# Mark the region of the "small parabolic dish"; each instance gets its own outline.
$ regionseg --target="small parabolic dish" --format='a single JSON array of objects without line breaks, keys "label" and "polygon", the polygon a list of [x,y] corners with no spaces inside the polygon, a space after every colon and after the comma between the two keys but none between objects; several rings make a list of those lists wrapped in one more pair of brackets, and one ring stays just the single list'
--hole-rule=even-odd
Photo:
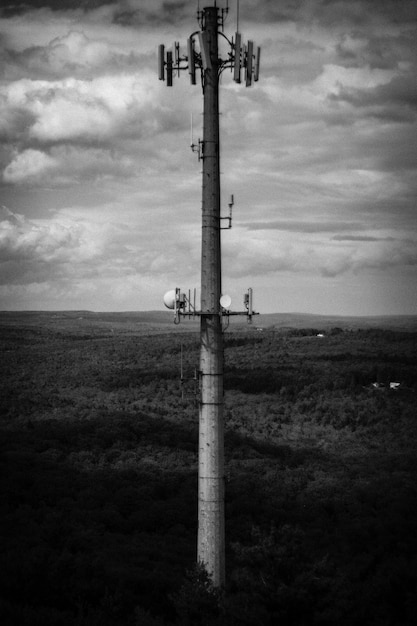
[{"label": "small parabolic dish", "polygon": [[229,310],[232,301],[230,296],[226,294],[224,295],[222,295],[220,299],[220,303],[221,307],[227,310],[228,308]]},{"label": "small parabolic dish", "polygon": [[163,298],[164,303],[165,305],[168,309],[175,309],[176,292],[175,290],[171,290],[167,292],[166,292]]}]

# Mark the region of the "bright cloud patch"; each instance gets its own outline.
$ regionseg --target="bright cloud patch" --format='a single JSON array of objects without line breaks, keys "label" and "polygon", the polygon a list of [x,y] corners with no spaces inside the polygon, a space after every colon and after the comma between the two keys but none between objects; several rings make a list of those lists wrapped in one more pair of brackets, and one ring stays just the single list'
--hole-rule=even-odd
[{"label": "bright cloud patch", "polygon": [[57,168],[57,161],[53,158],[41,151],[32,149],[29,149],[17,155],[9,165],[4,169],[3,178],[6,183],[21,183],[31,179],[36,179]]},{"label": "bright cloud patch", "polygon": [[[5,284],[25,284],[46,282],[52,279],[75,284],[81,279],[122,282],[133,276],[151,277],[156,283],[158,274],[170,275],[175,269],[172,262],[179,244],[186,250],[188,244],[180,238],[177,242],[170,237],[170,229],[138,219],[133,221],[128,211],[112,211],[107,207],[97,211],[93,209],[89,213],[74,209],[63,210],[48,220],[30,220],[19,214],[15,214],[5,207],[1,207],[0,218],[0,283]],[[154,245],[157,230],[160,242],[164,242],[164,249]]]},{"label": "bright cloud patch", "polygon": [[138,122],[129,129],[134,134],[140,133],[151,120],[144,122],[142,112],[152,103],[153,93],[152,86],[148,84],[150,78],[145,75],[139,79],[134,76],[110,76],[88,81],[69,79],[55,82],[23,80],[13,83],[3,91],[3,110],[8,113],[8,119],[12,118],[13,113],[21,122],[21,135],[43,142],[103,140],[117,134],[134,119]]},{"label": "bright cloud patch", "polygon": [[56,276],[62,274],[62,266],[70,262],[78,263],[91,262],[97,255],[100,248],[92,241],[87,239],[85,229],[80,225],[73,222],[46,221],[42,220],[31,221],[14,214],[3,207],[0,225],[0,258],[2,262],[1,269],[1,282],[42,282],[52,274]]}]

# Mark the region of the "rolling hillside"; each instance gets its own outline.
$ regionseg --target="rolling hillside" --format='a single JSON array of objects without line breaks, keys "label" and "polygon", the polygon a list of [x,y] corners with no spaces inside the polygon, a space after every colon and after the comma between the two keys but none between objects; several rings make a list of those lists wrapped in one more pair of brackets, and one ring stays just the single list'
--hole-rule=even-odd
[{"label": "rolling hillside", "polygon": [[[173,314],[167,311],[95,312],[89,311],[0,311],[0,325],[16,325],[30,327],[46,327],[56,330],[71,330],[82,334],[90,332],[112,332],[116,331],[125,333],[138,332],[190,331],[198,329],[198,317],[193,320],[184,319],[179,326],[175,326]],[[346,316],[330,316],[299,313],[273,313],[254,316],[252,325],[248,325],[243,317],[230,317],[230,330],[254,329],[258,328],[273,329],[311,328],[321,330],[339,327],[343,329],[374,328],[409,331],[417,330],[417,315],[393,316],[354,317]]]}]

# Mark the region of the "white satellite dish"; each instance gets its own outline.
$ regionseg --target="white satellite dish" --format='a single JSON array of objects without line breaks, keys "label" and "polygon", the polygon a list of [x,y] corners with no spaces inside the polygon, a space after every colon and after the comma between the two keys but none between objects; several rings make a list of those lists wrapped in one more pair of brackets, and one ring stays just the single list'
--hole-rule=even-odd
[{"label": "white satellite dish", "polygon": [[174,289],[169,291],[165,293],[163,299],[165,306],[169,309],[173,309],[175,308],[176,296],[176,290]]},{"label": "white satellite dish", "polygon": [[229,309],[232,301],[230,296],[226,294],[224,295],[222,295],[220,299],[220,303],[221,307],[227,310]]}]

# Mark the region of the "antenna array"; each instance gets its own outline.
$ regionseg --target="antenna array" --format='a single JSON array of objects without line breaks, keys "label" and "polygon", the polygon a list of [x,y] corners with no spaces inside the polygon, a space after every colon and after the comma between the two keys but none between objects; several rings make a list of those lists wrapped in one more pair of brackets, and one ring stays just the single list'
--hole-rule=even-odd
[{"label": "antenna array", "polygon": [[[178,287],[167,292],[164,296],[164,303],[166,307],[174,312],[174,323],[179,324],[182,317],[190,319],[194,319],[208,314],[196,307],[196,288],[192,293],[190,289],[187,294]],[[220,317],[241,316],[247,316],[249,323],[254,315],[259,315],[253,309],[253,289],[250,287],[244,295],[243,301],[245,309],[241,311],[231,311],[230,308],[231,301],[230,297],[226,295],[222,295],[219,300],[220,307],[218,313]],[[220,219],[231,219],[229,217]]]},{"label": "antenna array", "polygon": [[[212,68],[213,60],[210,55],[209,44],[207,37],[207,32],[204,28],[204,12],[198,11],[198,17],[202,30],[194,32],[187,40],[186,53],[183,55],[179,42],[174,42],[172,49],[166,49],[162,43],[158,48],[158,72],[159,80],[166,81],[167,86],[172,86],[174,77],[180,75],[181,71],[187,70],[190,76],[191,85],[196,85],[196,78],[197,70],[200,70],[201,82],[204,91],[204,71]],[[226,59],[218,58],[215,62],[219,76],[227,67],[232,71],[234,82],[241,83],[242,72],[244,72],[244,80],[247,87],[251,86],[253,82],[259,81],[260,61],[260,47],[255,48],[253,40],[248,40],[246,44],[242,44],[242,34],[237,30],[234,38],[230,39],[222,32],[218,33],[229,43],[230,51]],[[223,27],[224,15],[228,12],[228,8],[222,10],[221,27]]]}]

